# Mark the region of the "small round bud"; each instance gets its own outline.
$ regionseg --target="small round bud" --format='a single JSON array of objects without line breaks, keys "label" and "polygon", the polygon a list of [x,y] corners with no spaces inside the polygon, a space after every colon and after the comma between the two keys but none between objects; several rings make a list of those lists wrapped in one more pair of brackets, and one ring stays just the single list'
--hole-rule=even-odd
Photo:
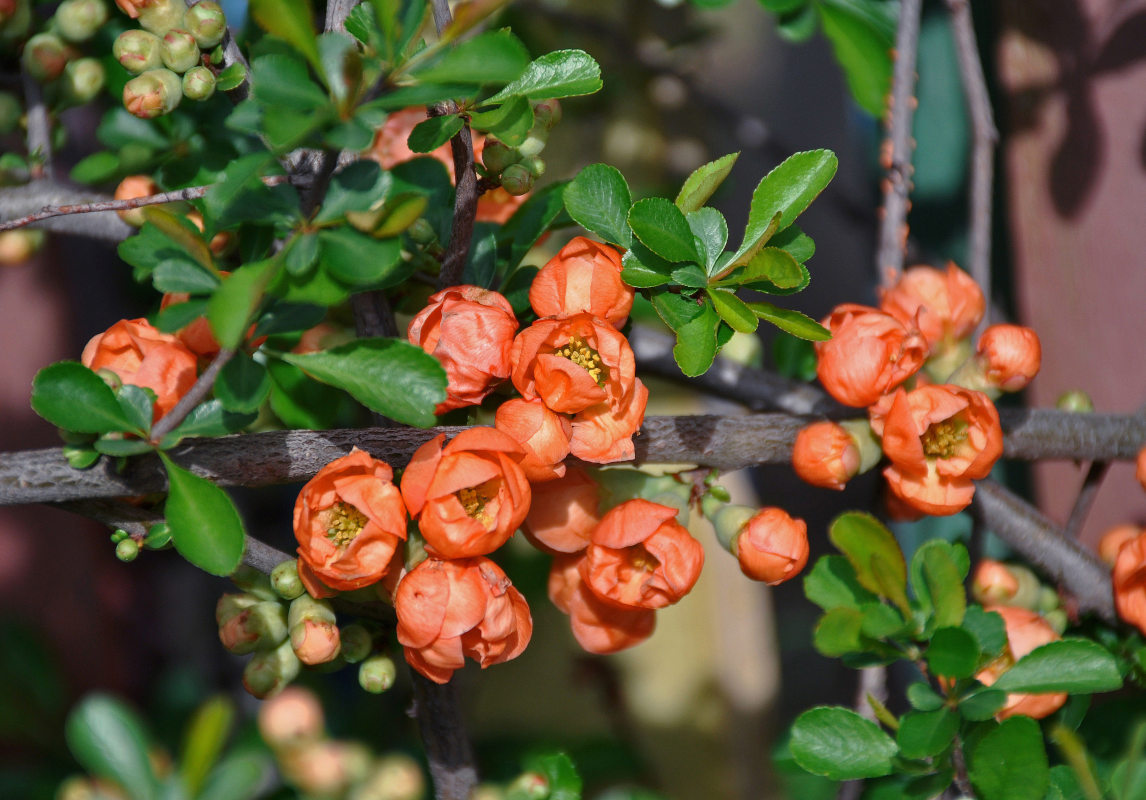
[{"label": "small round bud", "polygon": [[1072,390],[1061,395],[1056,402],[1056,409],[1076,413],[1090,413],[1094,412],[1094,405],[1092,400],[1088,394],[1080,390]]},{"label": "small round bud", "polygon": [[369,756],[363,747],[352,742],[323,740],[314,742],[281,753],[280,765],[285,777],[307,796],[320,797],[342,797],[347,790],[369,767]]},{"label": "small round bud", "polygon": [[188,9],[185,13],[183,25],[194,37],[199,46],[205,50],[216,47],[222,40],[227,29],[225,15],[219,4],[210,0],[205,0]]},{"label": "small round bud", "polygon": [[136,559],[140,550],[139,544],[132,538],[125,538],[117,544],[115,550],[116,556],[121,562],[130,563]]},{"label": "small round bud", "polygon": [[201,52],[193,36],[186,30],[176,28],[166,32],[163,37],[160,48],[160,55],[165,66],[174,72],[182,74],[201,62]]},{"label": "small round bud", "polygon": [[341,647],[339,630],[333,622],[320,621],[305,619],[290,628],[290,640],[292,648],[302,663],[311,666],[329,663],[339,655]]},{"label": "small round bud", "polygon": [[323,710],[315,694],[308,690],[297,687],[290,687],[261,706],[258,715],[258,728],[264,740],[274,749],[290,748],[305,742],[314,741],[322,737],[324,726]]},{"label": "small round bud", "polygon": [[535,772],[527,772],[520,775],[509,784],[508,791],[509,795],[524,800],[542,800],[549,796],[550,788],[548,781],[543,774]]},{"label": "small round bud", "polygon": [[323,622],[336,623],[336,617],[333,607],[329,601],[316,599],[307,594],[303,594],[291,602],[288,615],[289,627],[293,628],[301,622],[308,620]]},{"label": "small round bud", "polygon": [[184,74],[182,87],[185,96],[192,100],[199,101],[207,100],[214,94],[216,87],[216,79],[213,73],[207,68],[203,66],[194,66]]},{"label": "small round bud", "polygon": [[366,659],[360,664],[358,677],[360,686],[369,693],[378,694],[386,691],[392,687],[396,678],[396,666],[392,659],[385,655],[379,654]]},{"label": "small round bud", "polygon": [[277,601],[279,597],[274,591],[268,576],[248,565],[241,565],[229,576],[232,582],[245,592],[253,594],[263,600]]},{"label": "small round bud", "polygon": [[128,538],[129,534],[125,530],[121,529],[117,529],[112,533],[110,538],[112,542],[117,544],[122,541]]},{"label": "small round bud", "polygon": [[732,552],[737,556],[742,572],[751,579],[761,581],[771,585],[778,585],[796,576],[806,564],[809,553],[806,523],[801,519],[792,517],[780,508],[767,507],[762,509],[749,520],[732,542]]},{"label": "small round bud", "polygon": [[373,638],[369,631],[361,624],[354,623],[345,626],[340,630],[341,646],[341,654],[344,660],[349,663],[357,663],[367,658],[373,649]]},{"label": "small round bud", "polygon": [[125,83],[123,94],[123,102],[128,111],[139,118],[150,119],[170,112],[176,108],[182,99],[181,80],[179,76],[167,69],[151,69]]},{"label": "small round bud", "polygon": [[96,371],[97,375],[102,379],[105,384],[115,392],[117,392],[123,387],[123,382],[119,375],[106,368],[102,368]]},{"label": "small round bud", "polygon": [[102,90],[106,82],[106,71],[102,63],[98,59],[85,57],[69,62],[64,70],[63,83],[64,91],[69,100],[77,104],[84,104],[94,99]]},{"label": "small round bud", "polygon": [[[115,200],[130,200],[153,195],[159,192],[159,187],[149,175],[129,175],[122,180],[115,190],[114,196]],[[120,210],[116,212],[122,220],[133,227],[141,227],[146,220],[142,208]]]},{"label": "small round bud", "polygon": [[533,108],[534,112],[535,124],[539,124],[547,129],[551,129],[562,120],[562,110],[559,101],[555,99],[550,99],[537,103]]},{"label": "small round bud", "polygon": [[1037,610],[1044,615],[1061,607],[1061,599],[1057,591],[1051,587],[1042,585],[1039,593]]},{"label": "small round bud", "polygon": [[972,596],[979,602],[986,605],[1009,605],[1019,590],[1019,580],[1004,563],[990,559],[982,559],[977,567],[972,580]]},{"label": "small round bud", "polygon": [[[384,755],[376,760],[370,772],[360,785],[349,795],[349,800],[422,800],[426,791],[426,781],[420,765],[410,756],[398,753]],[[477,794],[471,794],[471,799],[476,798]]]},{"label": "small round bud", "polygon": [[65,0],[58,8],[54,16],[56,28],[62,37],[73,43],[83,42],[95,35],[108,18],[109,12],[103,0]]},{"label": "small round bud", "polygon": [[482,151],[482,162],[491,175],[498,175],[508,166],[518,161],[520,157],[516,150],[495,139],[488,138]]},{"label": "small round bud", "polygon": [[419,218],[413,222],[407,231],[413,241],[419,244],[429,244],[437,240],[437,235],[431,223],[424,218]]},{"label": "small round bud", "polygon": [[215,617],[217,625],[222,626],[243,611],[263,601],[258,597],[248,593],[229,593],[221,596],[216,605]]},{"label": "small round bud", "polygon": [[1060,608],[1058,608],[1042,614],[1044,619],[1051,629],[1061,636],[1066,629],[1069,621],[1066,611]]},{"label": "small round bud", "polygon": [[538,156],[531,156],[522,160],[521,164],[527,168],[535,179],[540,177],[544,174],[546,167],[545,161]]},{"label": "small round bud", "polygon": [[151,33],[137,29],[122,32],[116,39],[113,45],[113,55],[128,72],[138,75],[146,71],[162,67],[162,60],[160,54],[160,38]]},{"label": "small round bud", "polygon": [[21,103],[14,94],[7,92],[0,92],[0,135],[5,135],[15,130],[19,124],[23,111]]},{"label": "small round bud", "polygon": [[292,560],[280,563],[270,572],[270,581],[272,588],[279,597],[288,600],[293,600],[305,593],[305,589],[299,577],[297,564],[297,560]]},{"label": "small round bud", "polygon": [[534,179],[532,174],[523,164],[511,164],[501,172],[501,185],[509,194],[517,196],[524,195],[531,191]]},{"label": "small round bud", "polygon": [[0,265],[13,266],[24,263],[42,247],[45,240],[44,232],[40,230],[17,229],[0,233]]},{"label": "small round bud", "polygon": [[272,601],[263,601],[241,611],[223,623],[219,629],[220,641],[229,652],[240,655],[276,647],[286,639],[288,631],[285,612],[280,603]]},{"label": "small round bud", "polygon": [[547,138],[547,131],[543,128],[539,129],[536,125],[533,130],[523,143],[517,147],[518,153],[523,157],[537,156],[542,152],[546,144]]},{"label": "small round bud", "polygon": [[284,642],[280,646],[272,650],[259,651],[248,663],[243,674],[243,684],[247,691],[257,698],[264,699],[279,693],[297,677],[300,669],[300,664],[288,642]]},{"label": "small round bud", "polygon": [[182,0],[149,0],[146,5],[140,6],[138,19],[141,26],[146,30],[160,37],[164,36],[168,31],[183,24],[185,5]]},{"label": "small round bud", "polygon": [[21,62],[24,69],[32,78],[41,83],[45,83],[56,79],[62,74],[67,63],[76,53],[53,33],[38,33],[28,40],[21,55]]}]

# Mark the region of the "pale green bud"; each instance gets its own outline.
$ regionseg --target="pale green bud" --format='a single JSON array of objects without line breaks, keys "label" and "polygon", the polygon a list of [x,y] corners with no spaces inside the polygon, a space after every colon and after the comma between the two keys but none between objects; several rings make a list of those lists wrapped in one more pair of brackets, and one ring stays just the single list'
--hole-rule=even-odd
[{"label": "pale green bud", "polygon": [[557,99],[550,99],[537,103],[533,108],[534,112],[535,124],[541,125],[546,129],[552,129],[555,125],[561,121],[562,115],[561,105]]},{"label": "pale green bud", "polygon": [[165,66],[174,72],[182,74],[201,62],[201,52],[194,38],[188,31],[176,28],[168,31],[164,34],[160,48],[161,57]]},{"label": "pale green bud", "polygon": [[279,564],[270,572],[270,584],[275,593],[280,597],[287,600],[293,600],[305,593],[305,588],[299,578],[297,560],[293,559]]},{"label": "pale green bud", "polygon": [[543,800],[549,796],[550,788],[548,781],[543,774],[533,772],[526,772],[517,777],[509,786],[507,792],[507,800]]},{"label": "pale green bud", "polygon": [[508,166],[518,161],[520,156],[514,149],[497,140],[490,138],[486,142],[482,152],[482,162],[491,175],[498,175]]},{"label": "pale green bud", "polygon": [[523,164],[511,164],[504,169],[501,174],[501,183],[503,187],[509,194],[517,196],[524,195],[532,190],[534,179],[532,174]]},{"label": "pale green bud", "polygon": [[139,10],[138,22],[146,30],[161,37],[171,30],[182,25],[186,6],[181,0],[154,0]]},{"label": "pale green bud", "polygon": [[392,687],[396,678],[396,665],[387,655],[379,654],[366,659],[359,666],[359,682],[361,687],[369,693],[380,694]]},{"label": "pale green bud", "polygon": [[123,92],[124,105],[131,114],[144,119],[150,119],[170,112],[178,106],[182,98],[181,78],[172,71],[165,69],[153,69],[145,72],[126,83]]},{"label": "pale green bud", "polygon": [[278,600],[279,596],[274,590],[268,576],[248,565],[240,565],[229,577],[234,584],[244,591],[255,595],[263,600]]},{"label": "pale green bud", "polygon": [[68,62],[75,52],[53,33],[38,33],[28,40],[21,55],[21,63],[24,69],[32,78],[41,83],[45,83],[56,79],[62,74]]},{"label": "pale green bud", "polygon": [[329,601],[316,599],[305,593],[291,602],[288,615],[289,627],[293,628],[301,622],[308,620],[323,622],[336,623],[336,616],[332,606]]},{"label": "pale green bud", "polygon": [[160,54],[160,38],[144,30],[133,29],[121,33],[116,39],[113,45],[113,55],[128,72],[138,75],[148,70],[162,68],[162,60]]},{"label": "pale green bud", "polygon": [[527,168],[535,179],[540,177],[544,174],[546,167],[544,160],[537,156],[532,156],[523,159],[521,163]]},{"label": "pale green bud", "polygon": [[1067,411],[1075,413],[1092,413],[1094,409],[1093,401],[1087,393],[1080,390],[1072,390],[1061,395],[1056,402],[1056,408],[1063,411]]},{"label": "pale green bud", "polygon": [[208,68],[201,66],[194,66],[183,75],[183,92],[190,100],[203,101],[209,98],[214,94],[216,87],[216,79],[214,75]]},{"label": "pale green bud", "polygon": [[293,681],[298,675],[300,668],[300,662],[287,641],[272,650],[259,651],[248,663],[243,674],[243,684],[248,692],[259,699],[264,699],[278,693]]},{"label": "pale green bud", "polygon": [[54,17],[56,29],[64,39],[74,43],[83,42],[95,35],[108,18],[108,9],[103,0],[64,0],[57,9]]},{"label": "pale green bud", "polygon": [[194,37],[199,46],[205,50],[215,47],[221,42],[227,29],[225,15],[219,4],[210,0],[205,0],[188,9],[185,13],[183,25]]},{"label": "pale green bud", "polygon": [[140,548],[138,543],[132,538],[125,538],[118,543],[115,550],[116,556],[120,561],[127,563],[135,560],[139,553]]},{"label": "pale green bud", "polygon": [[535,126],[530,134],[522,144],[516,148],[522,157],[537,156],[542,152],[546,144],[548,133],[543,127]]},{"label": "pale green bud", "polygon": [[94,58],[81,58],[74,61],[69,62],[65,69],[63,79],[63,85],[66,96],[73,102],[77,104],[83,104],[95,99],[104,87],[106,82],[106,71],[102,63]]},{"label": "pale green bud", "polygon": [[341,654],[347,663],[357,663],[367,658],[373,649],[373,638],[369,631],[361,624],[354,623],[341,627]]},{"label": "pale green bud", "polygon": [[710,520],[713,526],[720,544],[736,556],[735,543],[736,538],[750,519],[757,513],[758,509],[739,505],[728,504],[721,509]]}]

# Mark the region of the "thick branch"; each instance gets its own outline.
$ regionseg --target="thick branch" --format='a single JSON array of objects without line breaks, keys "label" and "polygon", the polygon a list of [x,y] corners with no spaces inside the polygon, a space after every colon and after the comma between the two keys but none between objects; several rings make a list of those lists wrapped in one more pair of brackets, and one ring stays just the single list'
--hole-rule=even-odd
[{"label": "thick branch", "polygon": [[437,800],[467,800],[478,779],[471,746],[465,731],[465,723],[456,689],[452,682],[440,686],[411,669],[414,691],[414,715],[418,719],[419,728],[426,750],[427,758]]},{"label": "thick branch", "polygon": [[467,122],[451,140],[451,148],[457,180],[452,229],[449,242],[444,255],[437,288],[441,289],[460,284],[471,244],[478,199],[478,189],[471,132]]}]

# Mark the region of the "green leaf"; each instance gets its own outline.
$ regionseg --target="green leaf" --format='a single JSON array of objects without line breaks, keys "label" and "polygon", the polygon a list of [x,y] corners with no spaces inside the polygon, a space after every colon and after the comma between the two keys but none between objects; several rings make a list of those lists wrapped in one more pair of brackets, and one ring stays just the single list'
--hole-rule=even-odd
[{"label": "green leaf", "polygon": [[99,460],[101,453],[92,447],[75,445],[65,445],[62,449],[65,458],[73,469],[83,470],[89,468]]},{"label": "green leaf", "polygon": [[845,607],[857,610],[863,605],[876,600],[876,596],[863,587],[857,580],[855,570],[844,556],[828,555],[820,558],[804,579],[804,590],[808,599],[826,611],[839,607]]},{"label": "green leaf", "polygon": [[251,0],[249,5],[251,15],[260,26],[268,32],[285,40],[303,55],[317,71],[321,72],[321,68],[316,35],[313,23],[313,13],[309,0]]},{"label": "green leaf", "polygon": [[219,399],[213,399],[195,407],[177,428],[162,441],[161,446],[164,450],[176,445],[181,439],[191,437],[215,437],[237,432],[255,421],[256,414],[240,414],[226,411]]},{"label": "green leaf", "polygon": [[968,678],[974,674],[979,660],[979,653],[977,641],[970,633],[960,627],[942,627],[935,631],[925,655],[928,665],[932,672],[938,675],[954,678]]},{"label": "green leaf", "polygon": [[685,214],[698,210],[704,205],[729,174],[739,155],[739,152],[729,154],[696,169],[685,181],[675,201],[676,206]]},{"label": "green leaf", "polygon": [[407,276],[407,265],[401,261],[401,241],[396,237],[379,240],[363,234],[349,227],[339,227],[319,232],[321,245],[320,261],[325,271],[338,280],[354,287],[386,288],[400,282]]},{"label": "green leaf", "polygon": [[847,512],[836,518],[829,528],[829,539],[844,555],[855,570],[857,580],[864,588],[895,601],[901,608],[906,606],[906,565],[899,545],[892,533],[872,515],[857,512]]},{"label": "green leaf", "polygon": [[499,258],[504,264],[504,269],[507,274],[518,266],[529,251],[550,228],[561,213],[564,207],[563,197],[568,184],[560,183],[549,185],[533,193],[497,232],[499,254]]},{"label": "green leaf", "polygon": [[830,332],[814,320],[800,312],[790,309],[785,309],[766,302],[761,301],[748,304],[754,313],[762,319],[774,325],[778,328],[796,337],[810,341],[825,341],[831,338]]},{"label": "green leaf", "polygon": [[641,200],[633,204],[627,215],[627,221],[633,232],[642,243],[656,254],[672,262],[695,262],[701,260],[696,250],[691,229],[681,211],[672,203],[664,198],[655,197]]},{"label": "green leaf", "polygon": [[93,694],[85,698],[68,716],[65,731],[68,747],[79,763],[91,774],[109,779],[120,785],[133,800],[151,800],[158,796],[158,782],[152,770],[149,754],[150,744],[141,723],[134,713],[118,700],[103,694]]},{"label": "green leaf", "polygon": [[843,69],[850,90],[857,103],[871,115],[878,118],[883,115],[885,99],[890,91],[893,66],[891,55],[894,44],[894,36],[873,14],[863,12],[862,7],[872,5],[851,0],[820,0],[816,5],[825,35],[832,44],[835,57]]},{"label": "green leaf", "polygon": [[179,764],[179,773],[190,796],[196,796],[221,753],[232,726],[235,712],[234,705],[226,695],[216,695],[200,705],[188,725]]},{"label": "green leaf", "polygon": [[156,206],[151,206],[143,209],[146,220],[156,227],[162,235],[168,239],[168,246],[173,242],[177,250],[181,251],[184,257],[189,256],[206,270],[214,272],[213,256],[198,231],[192,228],[190,222],[177,216],[166,209]]},{"label": "green leaf", "polygon": [[153,284],[158,291],[166,293],[179,293],[202,294],[211,292],[221,283],[216,276],[188,258],[166,259],[158,264],[152,274]]},{"label": "green leaf", "polygon": [[621,275],[623,281],[631,286],[639,288],[652,288],[666,284],[672,280],[670,272],[664,272],[649,266],[635,256],[631,250],[626,252],[622,260],[623,267]]},{"label": "green leaf", "polygon": [[236,754],[228,757],[223,761],[208,775],[196,800],[247,800],[258,795],[259,788],[265,784],[269,770],[267,758],[254,754]]},{"label": "green leaf", "polygon": [[903,632],[906,626],[902,615],[893,608],[881,602],[873,602],[864,605],[861,609],[863,616],[863,634],[872,639],[886,639]]},{"label": "green leaf", "polygon": [[711,366],[719,348],[717,336],[720,319],[714,308],[709,302],[705,302],[697,316],[677,330],[677,341],[673,349],[674,358],[684,374],[690,377],[701,375]]},{"label": "green leaf", "polygon": [[124,415],[132,425],[134,429],[142,433],[149,432],[154,417],[153,408],[156,396],[154,390],[129,384],[124,384],[117,393],[117,400]]},{"label": "green leaf", "polygon": [[813,631],[813,643],[817,651],[828,657],[838,657],[848,653],[862,652],[865,648],[861,638],[861,631],[863,623],[863,614],[856,609],[845,607],[837,607],[828,611],[821,617]]},{"label": "green leaf", "polygon": [[283,360],[300,368],[317,380],[345,390],[369,409],[402,423],[428,428],[435,423],[434,408],[446,398],[447,377],[438,361],[418,347],[396,339],[363,339],[323,352],[308,354],[283,354]]},{"label": "green leaf", "polygon": [[570,757],[561,751],[530,757],[524,765],[527,770],[539,773],[544,776],[548,784],[548,800],[581,800],[582,781]]},{"label": "green leaf", "polygon": [[123,457],[137,455],[153,450],[154,446],[144,439],[136,438],[124,438],[117,434],[108,434],[98,439],[93,443],[93,447],[102,454],[117,457]]},{"label": "green leaf", "polygon": [[[254,96],[260,104],[288,111],[311,112],[329,104],[329,98],[320,85],[311,79],[305,64],[292,56],[281,54],[270,54],[256,57],[252,62],[252,84]],[[266,5],[276,0],[261,0]]]},{"label": "green leaf", "polygon": [[809,772],[839,781],[877,777],[891,773],[892,759],[897,750],[895,742],[874,723],[845,708],[833,707],[817,707],[803,713],[792,726],[790,749],[797,763]]},{"label": "green leaf", "polygon": [[316,37],[321,67],[320,73],[333,96],[340,105],[345,105],[351,93],[356,91],[362,78],[362,61],[355,41],[351,35],[341,31],[327,31]]},{"label": "green leaf", "polygon": [[117,175],[120,169],[118,156],[114,153],[109,151],[100,151],[84,158],[73,167],[69,174],[70,179],[77,183],[89,185],[109,181]]},{"label": "green leaf", "polygon": [[161,451],[160,456],[167,471],[169,482],[169,492],[165,507],[165,515],[177,551],[194,565],[211,574],[221,576],[229,575],[240,565],[245,545],[245,532],[238,513],[226,492],[211,482],[177,465]]},{"label": "green leaf", "polygon": [[534,125],[534,112],[528,100],[522,97],[515,97],[486,112],[471,114],[470,125],[476,130],[488,132],[507,145],[514,147],[520,145],[525,141]]},{"label": "green leaf", "polygon": [[707,275],[711,276],[715,274],[715,266],[727,243],[728,233],[727,223],[723,215],[716,209],[705,207],[687,214],[686,218],[694,237],[694,241],[704,257],[702,261]]},{"label": "green leaf", "polygon": [[311,379],[295,366],[272,359],[267,365],[272,381],[270,400],[271,409],[280,420],[289,427],[322,430],[339,427],[340,423],[353,420],[360,407],[344,392]]},{"label": "green leaf", "polygon": [[912,707],[920,711],[934,711],[944,706],[944,698],[937,693],[925,682],[917,681],[908,686],[906,693],[907,698]]},{"label": "green leaf", "polygon": [[980,651],[986,659],[990,659],[999,655],[1007,644],[1007,639],[1004,622],[1001,615],[993,611],[987,612],[979,605],[972,605],[967,608],[962,621],[962,627],[967,630],[976,638]]},{"label": "green leaf", "polygon": [[475,91],[472,85],[458,84],[420,84],[399,87],[360,107],[360,109],[394,111],[415,106],[430,106],[440,102],[465,96]]},{"label": "green leaf", "polygon": [[239,62],[234,62],[219,73],[216,79],[216,88],[220,91],[226,92],[235,89],[245,81],[247,77],[247,71],[245,66]]},{"label": "green leaf", "polygon": [[65,361],[53,364],[39,371],[33,381],[31,404],[34,411],[52,424],[69,431],[100,434],[109,432],[132,431],[139,433],[124,413],[114,393],[95,372],[76,362]]},{"label": "green leaf", "polygon": [[481,34],[448,49],[443,57],[425,67],[411,71],[421,82],[483,85],[508,83],[518,78],[530,64],[529,54],[522,42],[509,30],[504,29]]},{"label": "green leaf", "polygon": [[[696,264],[685,264],[672,270],[670,276],[675,283],[681,286],[697,289],[706,288],[708,284],[708,278],[704,271]],[[753,322],[757,321],[753,315]]]},{"label": "green leaf", "polygon": [[818,22],[814,3],[807,3],[791,11],[778,15],[776,22],[778,34],[785,40],[796,43],[800,43],[809,39],[816,31]]},{"label": "green leaf", "polygon": [[738,298],[733,292],[721,289],[708,289],[707,293],[720,317],[735,331],[743,333],[754,333],[759,323],[758,319],[746,303]]},{"label": "green leaf", "polygon": [[[776,231],[784,231],[827,185],[835,174],[838,164],[835,154],[828,150],[813,150],[794,154],[776,167],[763,178],[754,191],[750,207],[749,218],[741,248],[737,252],[738,257],[747,252],[760,241],[761,235],[774,225]],[[772,222],[779,214],[779,222]]]},{"label": "green leaf", "polygon": [[[766,282],[777,289],[784,290],[801,289],[807,283],[808,271],[792,257],[787,251],[772,247],[763,247],[745,264],[739,269],[734,270],[721,280],[718,285],[743,285]],[[768,291],[768,286],[757,289],[761,291]]]},{"label": "green leaf", "polygon": [[213,333],[222,348],[234,349],[242,342],[253,314],[258,306],[267,287],[278,271],[278,262],[271,260],[243,265],[223,282],[207,303],[207,316]]},{"label": "green leaf", "polygon": [[1021,715],[1009,718],[981,738],[970,754],[969,778],[983,800],[1042,800],[1049,784],[1048,763],[1039,724],[1028,717]]},{"label": "green leaf", "polygon": [[631,204],[631,195],[625,178],[616,168],[603,164],[595,164],[584,167],[566,187],[564,193],[565,208],[573,220],[587,230],[598,235],[605,241],[628,248],[632,238],[627,218]]},{"label": "green leaf", "polygon": [[587,53],[580,50],[560,50],[543,55],[529,64],[522,75],[489,99],[490,103],[499,102],[515,95],[525,96],[533,101],[591,94],[599,90],[602,85],[599,64]]},{"label": "green leaf", "polygon": [[817,370],[817,361],[814,348],[811,342],[791,335],[779,330],[773,338],[772,353],[776,371],[785,376],[800,381],[809,382],[815,379]]},{"label": "green leaf", "polygon": [[528,295],[533,280],[539,272],[539,268],[532,266],[522,266],[510,274],[508,278],[501,287],[501,292],[508,301],[516,314],[520,317],[530,312],[530,305]]},{"label": "green leaf", "polygon": [[239,413],[250,413],[258,410],[269,394],[270,390],[270,382],[265,368],[243,351],[238,351],[218,374],[214,388],[215,395],[227,411]]},{"label": "green leaf", "polygon": [[802,264],[811,258],[815,252],[815,245],[813,240],[796,225],[792,225],[770,238],[769,245],[787,251],[798,262]]},{"label": "green leaf", "polygon": [[959,716],[945,707],[936,710],[924,712],[916,711],[906,713],[900,720],[900,726],[897,732],[897,742],[901,755],[907,758],[922,759],[938,755],[946,750],[953,743],[958,730]]},{"label": "green leaf", "polygon": [[1007,698],[1007,693],[992,687],[978,689],[968,694],[959,701],[959,710],[963,717],[972,721],[983,721],[990,720],[1005,705]]},{"label": "green leaf", "polygon": [[381,206],[385,201],[393,183],[392,175],[382,169],[378,163],[372,160],[360,160],[346,166],[333,176],[321,208],[313,221],[317,224],[324,224],[344,218],[348,212],[364,211]]},{"label": "green leaf", "polygon": [[320,240],[318,234],[311,232],[294,237],[289,243],[284,258],[284,268],[289,275],[301,277],[309,274],[317,262],[320,251]]},{"label": "green leaf", "polygon": [[410,150],[416,153],[430,153],[447,142],[463,128],[465,122],[456,114],[449,114],[443,116],[431,117],[419,123],[412,131],[408,139],[408,145]]},{"label": "green leaf", "polygon": [[1061,692],[1077,694],[1113,691],[1123,686],[1115,657],[1109,651],[1093,641],[1077,638],[1068,638],[1046,644],[1027,654],[999,678],[993,687],[1010,692],[1043,693]]},{"label": "green leaf", "polygon": [[260,174],[273,160],[269,153],[264,152],[241,157],[233,161],[223,170],[219,180],[208,189],[204,198],[205,208],[209,218],[216,221],[217,225],[222,228],[228,227],[227,220],[229,213],[245,194],[257,184],[262,187]]},{"label": "green leaf", "polygon": [[934,613],[935,625],[941,627],[961,625],[966,609],[966,594],[963,584],[964,573],[960,570],[953,557],[951,544],[941,540],[932,540],[921,546],[913,556],[911,568],[913,588],[926,609]]}]

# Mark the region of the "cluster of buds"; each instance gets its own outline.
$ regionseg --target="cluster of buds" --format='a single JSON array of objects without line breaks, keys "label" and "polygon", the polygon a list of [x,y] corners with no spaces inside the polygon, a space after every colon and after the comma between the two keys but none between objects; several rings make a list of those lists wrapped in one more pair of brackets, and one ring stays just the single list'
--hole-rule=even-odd
[{"label": "cluster of buds", "polygon": [[796,472],[812,484],[840,490],[849,478],[877,464],[880,447],[891,463],[884,470],[899,516],[950,515],[971,503],[974,480],[985,478],[1002,452],[1002,432],[993,400],[1001,393],[1022,390],[1038,371],[1042,355],[1036,333],[1016,325],[995,325],[985,329],[972,352],[969,338],[982,318],[986,304],[978,285],[952,263],[945,271],[921,265],[906,270],[894,287],[882,291],[879,309],[853,304],[838,305],[822,322],[832,334],[831,340],[817,343],[817,374],[828,393],[845,405],[868,408],[868,426],[846,428],[821,422],[802,431],[792,457]]},{"label": "cluster of buds", "polygon": [[203,101],[212,96],[216,86],[216,75],[206,63],[217,64],[222,56],[219,50],[205,58],[204,54],[219,46],[227,30],[226,19],[221,7],[212,0],[204,0],[188,8],[179,0],[117,0],[117,5],[132,18],[137,18],[142,28],[122,32],[113,44],[113,55],[126,70],[136,76],[126,83],[123,95],[124,106],[134,115],[147,119],[168,113],[177,107],[184,96],[192,100]]},{"label": "cluster of buds", "polygon": [[[47,88],[46,94],[50,103],[57,108],[83,104],[95,98],[106,84],[106,72],[99,58],[83,56],[81,46],[93,38],[108,19],[108,10],[104,0],[65,0],[57,8],[44,30],[28,38],[21,53],[21,66],[26,73]],[[0,10],[0,42],[6,38],[19,39],[26,33],[30,19],[22,10],[27,8],[29,3],[17,0],[9,17]]]},{"label": "cluster of buds", "polygon": [[528,194],[532,190],[534,182],[545,172],[545,164],[540,155],[544,148],[550,131],[561,119],[561,109],[557,100],[545,100],[534,105],[534,125],[525,140],[519,145],[512,147],[492,138],[486,140],[480,155],[485,177],[489,180],[499,184],[509,195],[520,196]]}]

